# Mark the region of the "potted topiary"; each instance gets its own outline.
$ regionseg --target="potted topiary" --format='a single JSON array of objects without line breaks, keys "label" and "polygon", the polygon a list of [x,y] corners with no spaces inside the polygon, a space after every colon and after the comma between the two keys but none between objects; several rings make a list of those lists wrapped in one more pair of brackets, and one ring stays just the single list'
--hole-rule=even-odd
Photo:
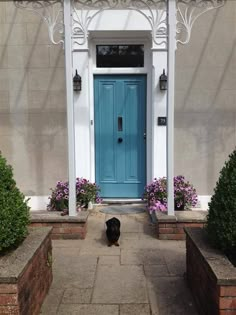
[{"label": "potted topiary", "polygon": [[4,252],[16,247],[21,243],[28,234],[29,214],[29,208],[26,201],[24,201],[24,196],[19,190],[13,177],[12,167],[6,164],[6,159],[2,157],[1,152],[0,153],[0,254],[3,254]]},{"label": "potted topiary", "polygon": [[234,150],[220,172],[220,176],[209,204],[209,210],[205,229],[190,228],[186,228],[187,268],[187,279],[201,314],[231,314],[235,313],[236,307],[236,150]]},{"label": "potted topiary", "polygon": [[236,149],[229,157],[229,160],[225,164],[220,173],[220,176],[215,188],[214,193],[209,204],[209,212],[207,217],[207,221],[206,228],[207,234],[213,246],[223,251],[226,255],[232,262],[236,267]]},{"label": "potted topiary", "polygon": [[0,314],[38,314],[41,306],[52,281],[52,270],[51,261],[52,249],[50,233],[52,228],[38,228],[32,229],[28,228],[30,221],[29,208],[24,196],[17,187],[13,175],[13,171],[11,166],[7,164],[6,160],[0,152]]}]

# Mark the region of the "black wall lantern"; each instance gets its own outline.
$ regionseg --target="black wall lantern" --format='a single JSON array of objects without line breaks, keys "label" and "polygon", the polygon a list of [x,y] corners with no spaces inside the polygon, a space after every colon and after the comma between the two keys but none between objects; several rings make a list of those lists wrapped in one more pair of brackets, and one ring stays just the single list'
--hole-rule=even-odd
[{"label": "black wall lantern", "polygon": [[81,76],[78,74],[77,69],[75,75],[73,78],[73,87],[74,91],[81,91],[82,87],[82,85]]},{"label": "black wall lantern", "polygon": [[163,72],[159,78],[159,82],[160,90],[167,90],[167,75],[165,73],[165,69],[163,69]]}]

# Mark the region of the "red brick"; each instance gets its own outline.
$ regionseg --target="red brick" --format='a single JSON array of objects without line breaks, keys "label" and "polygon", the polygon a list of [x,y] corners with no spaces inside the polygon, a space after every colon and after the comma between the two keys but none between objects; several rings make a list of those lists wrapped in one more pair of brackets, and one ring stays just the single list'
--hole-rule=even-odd
[{"label": "red brick", "polygon": [[17,305],[17,295],[15,294],[0,294],[0,305]]},{"label": "red brick", "polygon": [[58,240],[63,239],[63,234],[54,234],[53,232],[52,236],[52,240]]},{"label": "red brick", "polygon": [[236,297],[236,286],[220,286],[219,289],[219,295],[222,296],[229,296]]},{"label": "red brick", "polygon": [[62,223],[51,223],[50,226],[52,226],[54,228],[60,227],[64,224]]},{"label": "red brick", "polygon": [[159,233],[162,234],[170,234],[174,233],[174,229],[172,228],[159,228]]},{"label": "red brick", "polygon": [[31,223],[30,226],[33,227],[42,227],[43,225],[43,223]]},{"label": "red brick", "polygon": [[220,310],[219,313],[219,315],[236,315],[236,310]]},{"label": "red brick", "polygon": [[62,235],[62,239],[84,239],[85,237],[85,235],[83,234],[60,234]]},{"label": "red brick", "polygon": [[173,228],[177,226],[176,223],[167,223],[166,222],[165,227],[170,227],[171,228],[172,227]]},{"label": "red brick", "polygon": [[9,284],[0,284],[0,294],[3,293],[9,293],[7,294],[13,293],[17,293],[17,285]]},{"label": "red brick", "polygon": [[62,234],[70,234],[71,232],[71,228],[65,227],[64,226],[60,228],[59,233]]},{"label": "red brick", "polygon": [[219,304],[219,308],[222,309],[228,309],[235,310],[236,312],[236,298],[230,297],[220,297]]},{"label": "red brick", "polygon": [[[0,289],[2,293],[0,296],[0,315],[9,315],[38,314],[43,301],[49,289],[50,285],[52,281],[52,268],[47,265],[47,261],[48,255],[51,251],[52,246],[51,245],[50,234],[44,241],[43,243],[29,262],[17,283],[17,285],[7,284],[0,284]],[[8,294],[4,291],[9,291],[9,289],[12,291],[16,291],[15,294]]]},{"label": "red brick", "polygon": [[203,224],[201,223],[184,223],[184,227],[203,227]]},{"label": "red brick", "polygon": [[60,234],[61,232],[61,227],[53,227],[53,234]]},{"label": "red brick", "polygon": [[175,228],[175,229],[174,233],[179,234],[185,234],[184,229],[179,227]]},{"label": "red brick", "polygon": [[0,314],[3,315],[19,315],[20,313],[19,314],[19,310],[18,306],[1,306],[0,304]]}]

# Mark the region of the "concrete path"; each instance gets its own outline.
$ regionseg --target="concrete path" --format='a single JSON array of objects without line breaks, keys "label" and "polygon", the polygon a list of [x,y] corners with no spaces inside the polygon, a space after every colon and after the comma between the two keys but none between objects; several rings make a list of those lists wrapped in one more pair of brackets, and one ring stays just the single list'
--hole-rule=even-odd
[{"label": "concrete path", "polygon": [[184,278],[185,266],[185,242],[179,241],[159,241],[156,237],[154,226],[150,224],[147,213],[140,214],[116,216],[121,220],[121,230],[120,247],[108,247],[105,235],[105,221],[113,216],[103,214],[97,211],[93,211],[89,218],[88,234],[85,240],[75,240],[53,241],[53,271],[54,279],[49,293],[41,309],[41,315],[135,315],[197,315],[191,295],[186,286]]}]

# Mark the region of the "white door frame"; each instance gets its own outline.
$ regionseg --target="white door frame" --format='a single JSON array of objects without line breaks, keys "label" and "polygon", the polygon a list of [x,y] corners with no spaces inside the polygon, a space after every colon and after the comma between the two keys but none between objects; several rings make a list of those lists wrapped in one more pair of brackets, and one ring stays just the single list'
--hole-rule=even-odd
[{"label": "white door frame", "polygon": [[[147,38],[140,37],[139,39],[135,39],[120,36],[119,38],[115,39],[104,36],[103,38],[95,38],[91,41],[90,46],[91,56],[90,54],[89,71],[90,69],[89,78],[90,104],[90,122],[91,120],[90,129],[90,152],[92,157],[90,166],[91,180],[95,181],[95,141],[94,118],[94,75],[107,75],[126,74],[133,75],[138,74],[142,74],[146,75],[147,79],[146,96],[146,131],[147,135],[146,142],[146,174],[147,182],[150,182],[152,175],[151,164],[152,166],[152,147],[151,142],[153,130],[152,129],[152,120],[151,122],[152,112],[151,90],[152,82],[152,67],[150,55],[151,55],[151,42],[147,40]],[[101,44],[107,45],[110,44],[144,44],[144,68],[96,68],[96,45]]]}]

